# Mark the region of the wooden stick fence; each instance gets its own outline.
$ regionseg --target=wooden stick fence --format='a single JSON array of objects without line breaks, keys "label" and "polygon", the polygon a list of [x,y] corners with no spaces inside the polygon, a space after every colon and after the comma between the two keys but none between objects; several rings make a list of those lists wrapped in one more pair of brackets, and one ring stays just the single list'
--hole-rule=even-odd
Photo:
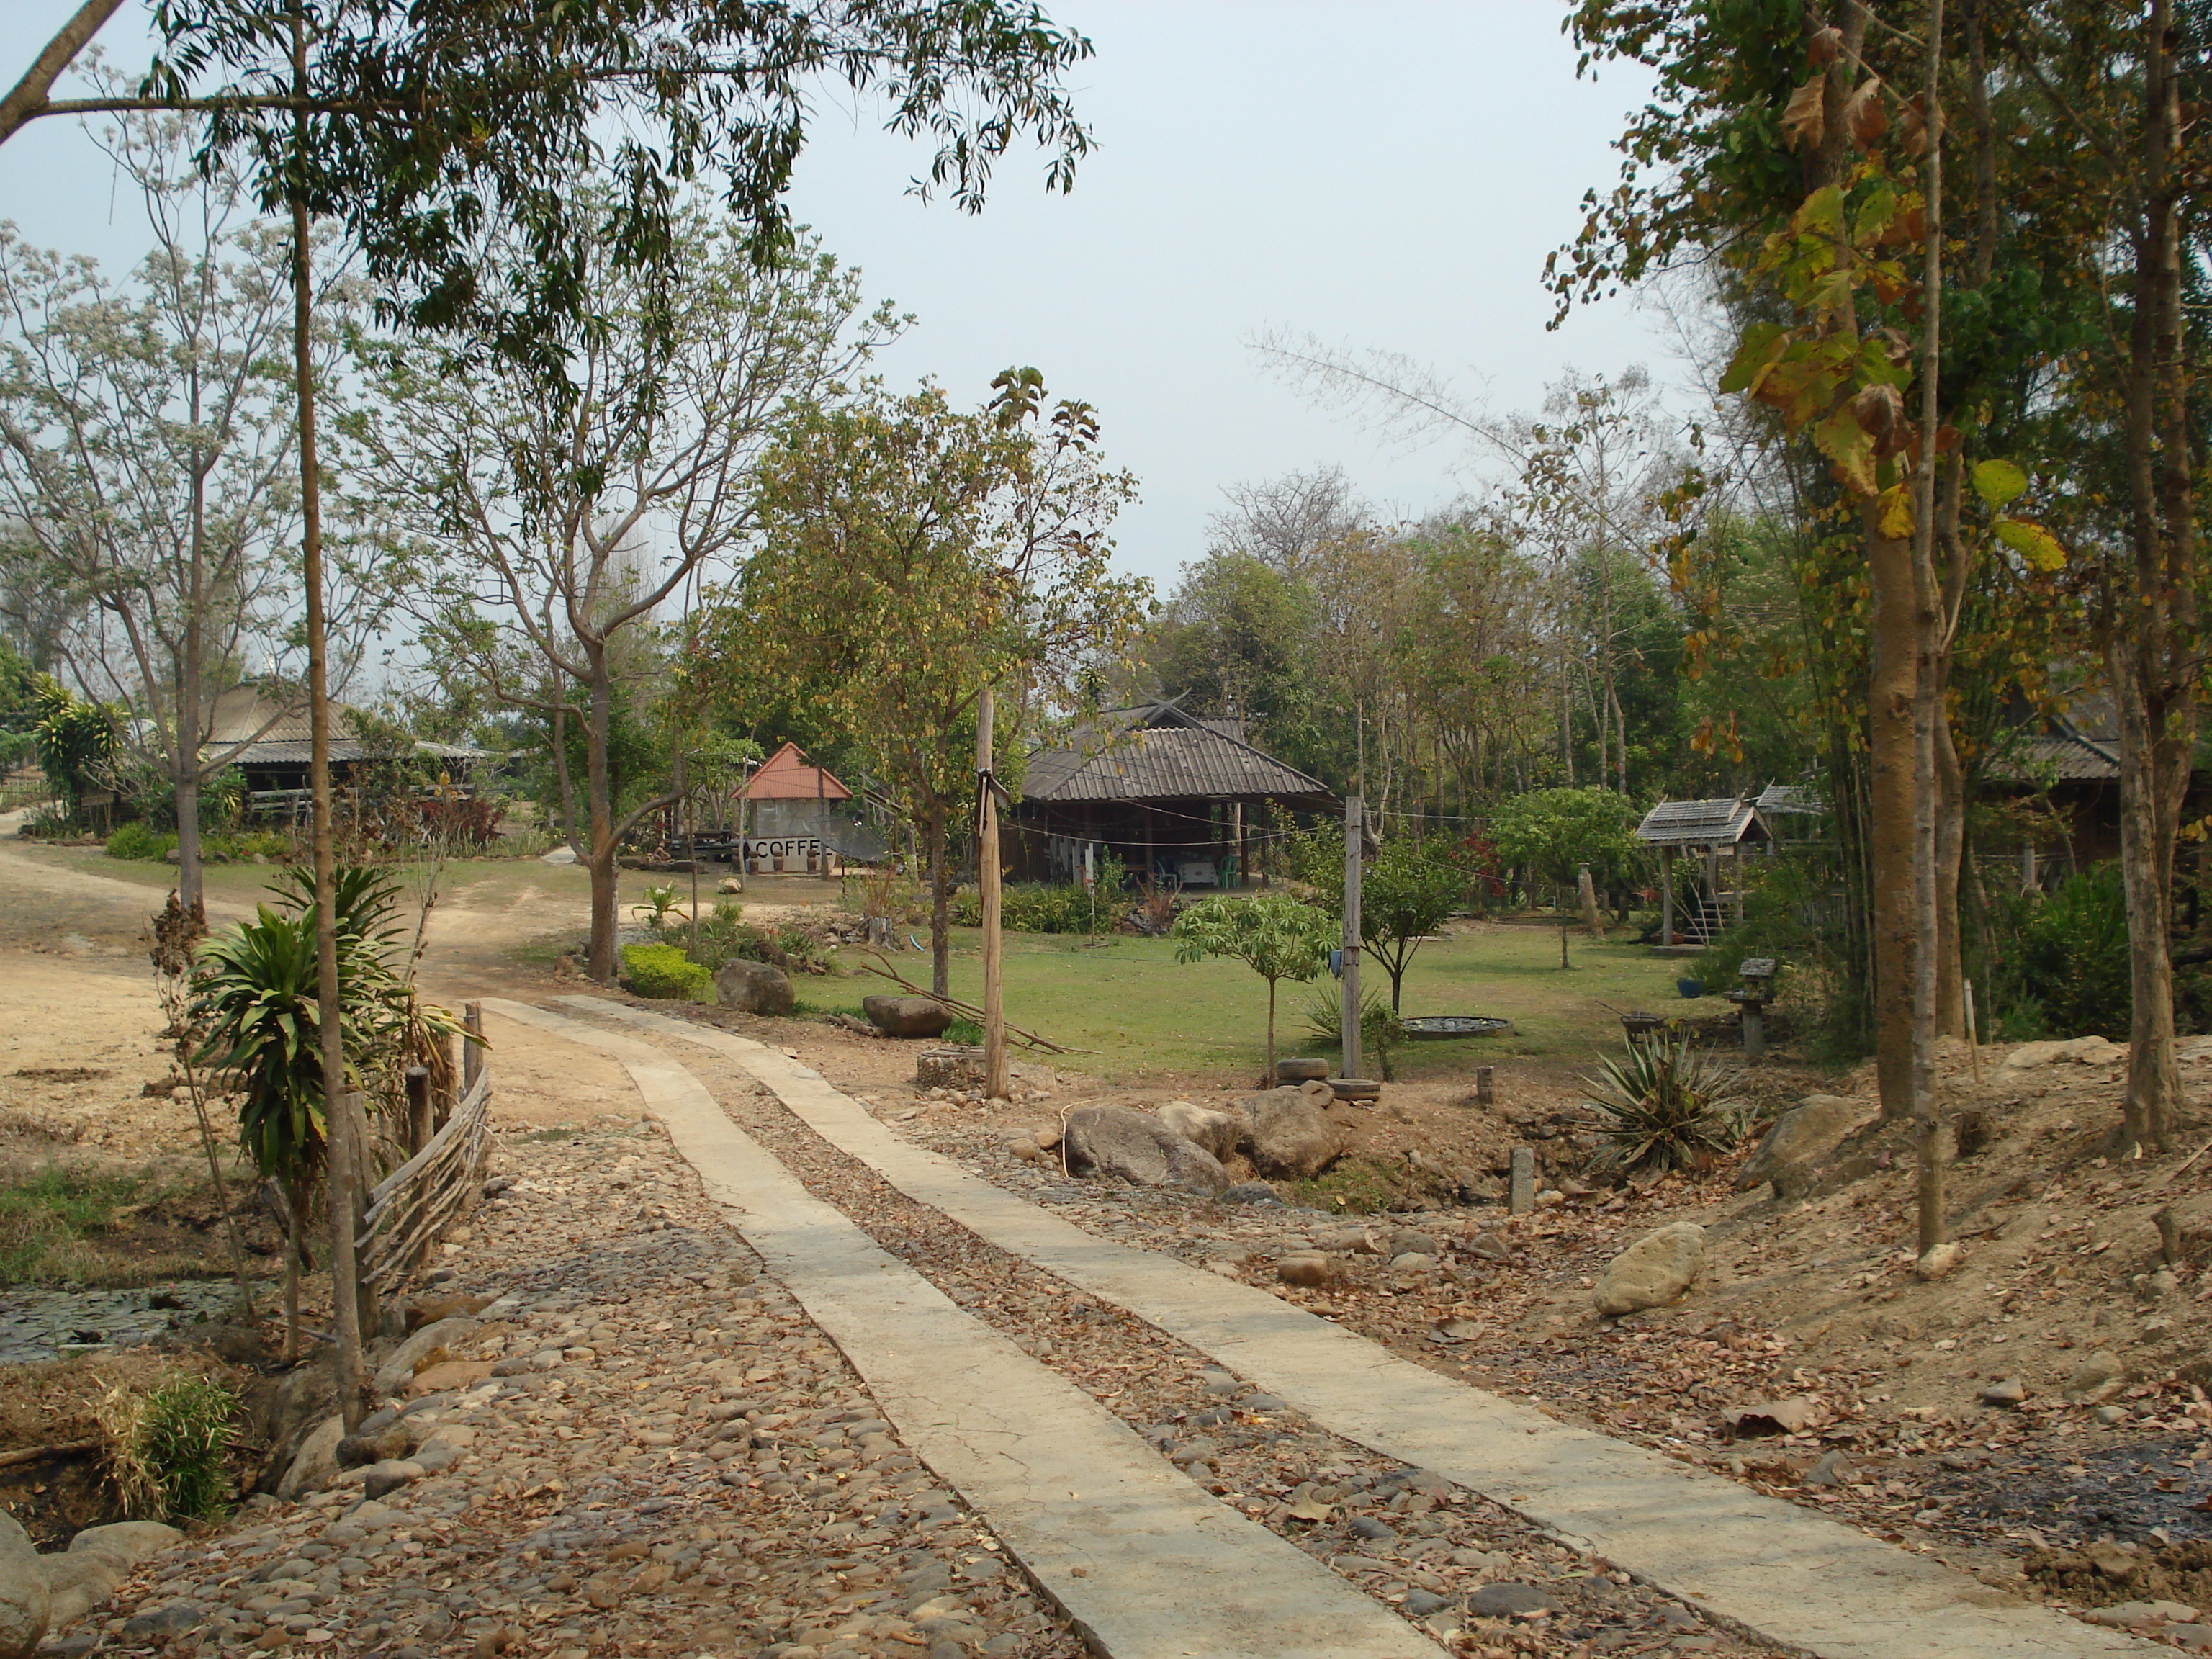
[{"label": "wooden stick fence", "polygon": [[[420,1260],[444,1228],[477,1201],[492,1144],[489,1121],[489,1073],[483,1060],[481,1009],[471,1002],[465,1011],[467,1031],[463,1053],[463,1085],[459,1097],[420,1149],[372,1189],[356,1234],[360,1281],[380,1295],[389,1291]],[[426,1127],[427,1114],[410,1113],[410,1127]]]}]

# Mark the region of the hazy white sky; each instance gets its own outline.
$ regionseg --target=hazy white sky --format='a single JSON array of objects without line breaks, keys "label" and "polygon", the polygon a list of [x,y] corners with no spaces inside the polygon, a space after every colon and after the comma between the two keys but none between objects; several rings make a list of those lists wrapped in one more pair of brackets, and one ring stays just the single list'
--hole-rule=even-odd
[{"label": "hazy white sky", "polygon": [[[826,99],[793,195],[795,214],[921,325],[879,364],[896,386],[933,375],[961,399],[981,401],[992,375],[1008,364],[1036,364],[1055,395],[1080,395],[1100,410],[1109,456],[1141,478],[1144,501],[1123,519],[1118,539],[1125,562],[1165,585],[1200,548],[1225,486],[1336,463],[1383,509],[1419,513],[1460,493],[1469,456],[1447,443],[1408,454],[1301,400],[1266,375],[1246,339],[1279,325],[1347,344],[1400,349],[1437,364],[1498,411],[1532,408],[1565,367],[1608,373],[1640,361],[1670,380],[1670,343],[1656,318],[1622,301],[1578,313],[1556,333],[1539,279],[1545,254],[1578,228],[1582,192],[1614,181],[1612,139],[1647,87],[1618,68],[1578,82],[1554,0],[1307,3],[1294,0],[1051,0],[1054,18],[1090,35],[1097,53],[1072,80],[1099,144],[1069,197],[1047,196],[1035,155],[1009,157],[980,216],[904,193],[926,158],[879,133],[868,112]],[[4,147],[0,211],[35,242],[126,265],[144,252],[140,210],[88,138],[72,125],[40,122]],[[77,0],[7,0],[0,8],[0,82],[11,83]],[[148,55],[144,0],[133,0],[100,37],[113,63],[135,69]]]}]

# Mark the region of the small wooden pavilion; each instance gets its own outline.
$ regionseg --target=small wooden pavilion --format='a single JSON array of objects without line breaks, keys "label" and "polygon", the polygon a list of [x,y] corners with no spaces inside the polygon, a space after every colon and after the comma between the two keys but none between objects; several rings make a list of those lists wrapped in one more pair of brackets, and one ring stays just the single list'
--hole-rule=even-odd
[{"label": "small wooden pavilion", "polygon": [[1241,719],[1190,715],[1170,702],[1108,712],[1064,744],[1039,750],[1028,759],[1021,798],[1006,822],[1006,861],[1016,879],[1064,882],[1085,878],[1101,854],[1112,854],[1130,873],[1185,887],[1241,887],[1250,872],[1249,830],[1254,809],[1270,804],[1301,815],[1341,813],[1342,800],[1325,785],[1248,743]]},{"label": "small wooden pavilion", "polygon": [[[1704,945],[1731,923],[1742,921],[1746,849],[1771,847],[1774,837],[1758,805],[1741,796],[1687,801],[1663,801],[1654,806],[1636,829],[1637,839],[1657,848],[1661,859],[1662,946],[1686,943]],[[1677,854],[1701,860],[1703,879],[1696,904],[1676,923],[1672,863]]]}]

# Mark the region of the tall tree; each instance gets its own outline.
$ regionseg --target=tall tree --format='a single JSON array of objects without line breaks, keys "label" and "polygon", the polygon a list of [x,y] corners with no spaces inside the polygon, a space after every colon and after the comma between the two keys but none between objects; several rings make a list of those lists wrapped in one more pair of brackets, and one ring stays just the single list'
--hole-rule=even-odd
[{"label": "tall tree", "polygon": [[[191,166],[191,129],[177,116],[130,118],[104,142],[142,191],[156,246],[127,284],[111,282],[92,260],[39,252],[0,232],[0,299],[12,325],[0,348],[0,507],[23,526],[0,550],[12,591],[65,601],[55,649],[88,696],[121,702],[137,717],[126,729],[126,746],[159,768],[174,794],[180,901],[189,908],[201,896],[199,786],[235,752],[204,747],[214,697],[249,675],[281,678],[292,653],[289,611],[299,574],[288,553],[297,524],[292,389],[282,368],[289,301],[283,233],[251,219],[240,179],[221,168],[204,175]],[[375,624],[374,608],[355,610],[349,641]],[[344,288],[321,301],[331,321],[343,317]],[[320,344],[323,373],[334,349],[327,330]]]},{"label": "tall tree", "polygon": [[998,687],[994,750],[1018,757],[1026,724],[1091,704],[1146,611],[1150,584],[1112,573],[1109,526],[1136,487],[1132,477],[1106,469],[1097,452],[1097,422],[1088,405],[1064,399],[1048,411],[1034,371],[1008,371],[991,410],[957,412],[933,386],[901,398],[872,386],[847,402],[797,411],[760,469],[761,549],[726,602],[709,614],[692,672],[699,693],[739,710],[763,689],[773,697],[798,684],[860,751],[924,843],[932,892],[933,988],[948,989],[951,888],[948,830],[973,789],[976,701],[985,686]]},{"label": "tall tree", "polygon": [[373,483],[380,512],[412,530],[414,555],[396,566],[397,597],[423,620],[444,663],[507,705],[560,713],[571,684],[582,694],[592,902],[589,974],[604,983],[615,975],[619,845],[641,817],[674,799],[656,796],[617,814],[608,754],[620,683],[643,692],[633,641],[674,595],[718,574],[757,528],[751,474],[786,407],[832,396],[899,325],[888,310],[864,313],[858,277],[808,244],[757,264],[744,252],[743,228],[697,211],[680,221],[678,283],[654,293],[604,256],[591,258],[586,277],[607,322],[580,342],[572,368],[584,392],[567,408],[547,404],[534,374],[496,361],[465,373],[442,343],[401,339],[372,354],[380,405],[359,428],[375,459]]}]

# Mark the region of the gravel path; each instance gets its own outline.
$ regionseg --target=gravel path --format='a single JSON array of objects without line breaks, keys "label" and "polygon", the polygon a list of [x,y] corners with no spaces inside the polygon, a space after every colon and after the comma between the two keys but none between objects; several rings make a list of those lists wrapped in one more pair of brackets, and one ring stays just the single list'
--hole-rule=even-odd
[{"label": "gravel path", "polygon": [[63,1651],[88,1648],[97,1635],[139,1646],[166,1626],[180,1638],[169,1650],[310,1647],[346,1655],[774,1655],[779,1659],[987,1654],[1073,1659],[1081,1644],[1006,1565],[991,1530],[891,1438],[857,1376],[705,1200],[697,1179],[657,1133],[637,1125],[552,1139],[503,1136],[495,1166],[514,1183],[477,1213],[471,1237],[451,1246],[441,1287],[512,1297],[515,1312],[483,1325],[453,1357],[509,1360],[521,1373],[413,1401],[410,1412],[474,1434],[457,1462],[374,1501],[344,1486],[293,1505],[254,1499],[240,1531],[169,1554],[123,1590],[104,1619],[63,1638]]}]

